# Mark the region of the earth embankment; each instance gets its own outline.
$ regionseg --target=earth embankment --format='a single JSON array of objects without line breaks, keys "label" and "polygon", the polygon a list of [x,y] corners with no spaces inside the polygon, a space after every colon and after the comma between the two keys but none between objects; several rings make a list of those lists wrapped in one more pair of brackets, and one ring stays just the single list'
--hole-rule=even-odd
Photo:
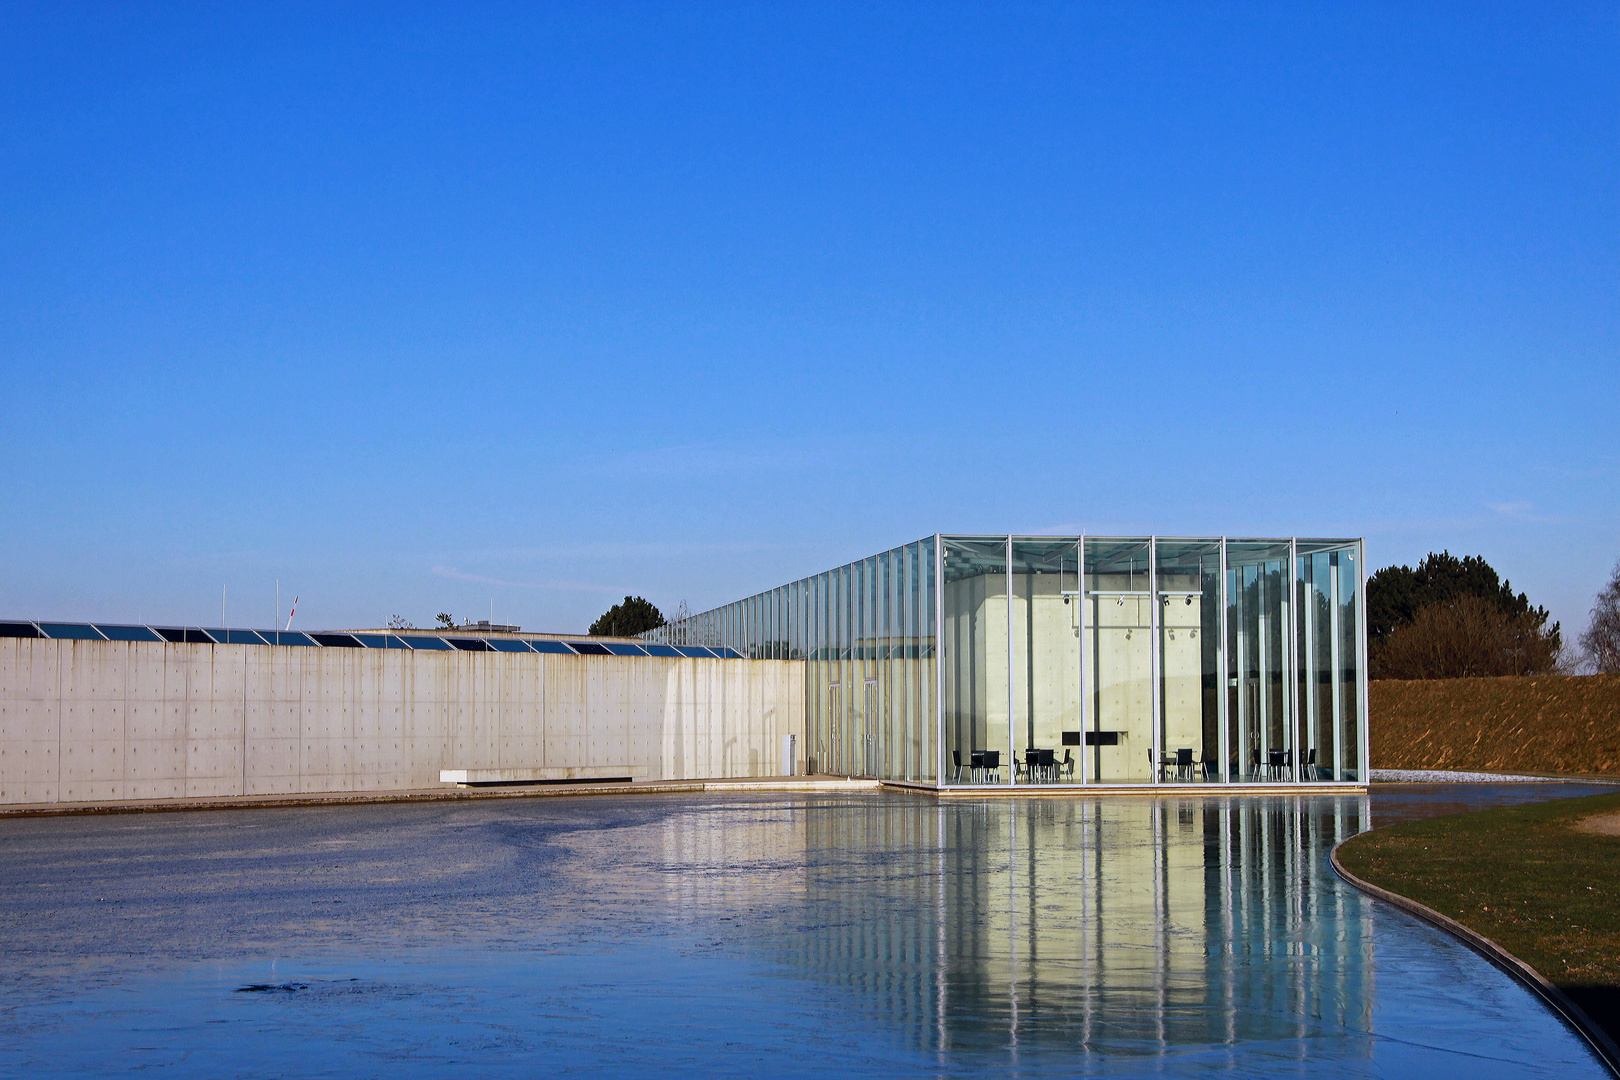
[{"label": "earth embankment", "polygon": [[1378,680],[1370,684],[1371,766],[1375,769],[1434,769],[1620,776],[1620,675],[1511,677],[1437,680]]}]

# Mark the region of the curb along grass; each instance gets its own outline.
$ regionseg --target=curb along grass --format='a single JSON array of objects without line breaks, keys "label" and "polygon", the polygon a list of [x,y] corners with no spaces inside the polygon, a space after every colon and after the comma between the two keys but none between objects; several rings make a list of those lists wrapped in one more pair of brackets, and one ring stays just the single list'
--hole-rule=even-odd
[{"label": "curb along grass", "polygon": [[1620,793],[1499,808],[1399,824],[1363,833],[1340,844],[1332,852],[1332,866],[1348,883],[1448,931],[1538,993],[1584,1035],[1613,1073],[1620,1077],[1620,1053],[1615,1037],[1620,1030],[1620,836],[1595,835],[1575,828],[1584,819],[1620,812]]}]

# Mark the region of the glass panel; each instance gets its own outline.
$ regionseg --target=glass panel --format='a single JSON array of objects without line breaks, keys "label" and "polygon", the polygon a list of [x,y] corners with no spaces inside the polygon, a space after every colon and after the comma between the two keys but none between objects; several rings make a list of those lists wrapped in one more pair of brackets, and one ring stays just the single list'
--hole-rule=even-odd
[{"label": "glass panel", "polygon": [[151,630],[143,626],[111,626],[98,624],[97,628],[110,640],[150,642],[159,642],[164,640]]},{"label": "glass panel", "polygon": [[253,630],[231,629],[223,632],[226,643],[235,644],[246,644],[261,645],[266,644],[266,640]]},{"label": "glass panel", "polygon": [[37,638],[41,636],[38,630],[31,623],[13,622],[0,622],[0,637],[11,638]]},{"label": "glass panel", "polygon": [[679,657],[682,655],[676,648],[666,645],[654,644],[650,644],[645,647],[649,655],[660,657]]},{"label": "glass panel", "polygon": [[1360,678],[1357,597],[1360,582],[1355,560],[1355,546],[1329,546],[1326,541],[1301,542],[1297,572],[1300,763],[1299,778],[1303,781],[1354,781],[1360,774]]},{"label": "glass panel", "polygon": [[1359,565],[1360,544],[1353,548],[1335,553],[1337,590],[1331,601],[1331,610],[1337,613],[1337,624],[1330,632],[1338,650],[1330,662],[1336,677],[1333,699],[1339,708],[1332,727],[1339,737],[1335,747],[1334,780],[1366,782],[1366,749],[1361,737],[1367,718],[1361,715],[1367,672],[1363,664],[1360,627],[1364,616],[1361,605],[1363,567]]},{"label": "glass panel", "polygon": [[104,640],[103,635],[93,626],[85,624],[40,623],[40,628],[46,637],[54,639],[79,640]]},{"label": "glass panel", "polygon": [[531,640],[527,642],[536,653],[553,654],[572,654],[572,651],[565,642],[553,640]]},{"label": "glass panel", "polygon": [[581,655],[593,655],[602,656],[611,655],[605,646],[599,643],[591,642],[568,642],[575,652]]},{"label": "glass panel", "polygon": [[324,634],[319,633],[311,635],[322,647],[343,647],[350,648],[361,647],[357,639],[350,635],[344,634]]},{"label": "glass panel", "polygon": [[1159,599],[1160,717],[1159,744],[1165,779],[1179,783],[1200,783],[1220,780],[1220,733],[1218,692],[1220,544],[1218,540],[1176,540],[1158,542],[1156,565]]},{"label": "glass panel", "polygon": [[511,653],[530,653],[529,647],[524,641],[515,639],[486,639],[489,646],[496,651]]},{"label": "glass panel", "polygon": [[1145,539],[1089,539],[1085,542],[1086,600],[1086,653],[1091,677],[1087,685],[1090,725],[1084,736],[1087,778],[1102,783],[1151,783],[1158,773],[1153,734],[1153,622],[1149,540]]},{"label": "glass panel", "polygon": [[1232,541],[1228,543],[1227,601],[1228,717],[1232,780],[1245,782],[1292,781],[1295,771],[1295,740],[1287,676],[1294,650],[1287,648],[1290,605],[1289,545],[1262,541]]},{"label": "glass panel", "polygon": [[648,654],[641,647],[622,643],[607,643],[605,646],[611,655],[622,656],[645,656]]},{"label": "glass panel", "polygon": [[919,752],[923,770],[918,778],[924,780],[943,780],[941,735],[942,721],[938,682],[938,587],[936,539],[930,538],[919,545],[918,601],[915,629],[921,661],[918,668],[918,707],[919,727],[925,740]]},{"label": "glass panel", "polygon": [[1079,545],[1077,540],[1014,540],[1012,548],[1012,643],[1013,767],[1019,783],[1055,783],[1076,781],[1080,746],[1064,744],[1063,733],[1080,731],[1080,618]]},{"label": "glass panel", "polygon": [[452,648],[448,643],[436,637],[413,636],[405,637],[401,636],[401,640],[405,641],[409,647],[415,650],[448,651]]},{"label": "glass panel", "polygon": [[1005,539],[960,539],[943,537],[943,598],[941,660],[944,665],[943,734],[947,783],[1005,783],[1010,781],[1007,646],[1007,551]]},{"label": "glass panel", "polygon": [[[311,638],[300,632],[273,632],[266,632],[262,635],[272,644],[287,646],[305,646],[312,647],[316,644]],[[194,640],[190,635],[195,633],[200,635],[200,631],[186,630],[186,641]],[[438,647],[443,648],[447,647],[439,643]],[[424,639],[412,639],[416,641]]]}]

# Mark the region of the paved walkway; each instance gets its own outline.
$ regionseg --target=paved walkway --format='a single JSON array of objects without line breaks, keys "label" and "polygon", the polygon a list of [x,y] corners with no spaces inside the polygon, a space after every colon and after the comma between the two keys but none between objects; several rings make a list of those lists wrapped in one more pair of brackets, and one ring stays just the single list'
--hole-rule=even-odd
[{"label": "paved walkway", "polygon": [[826,776],[784,777],[566,784],[555,783],[469,787],[447,784],[437,788],[231,796],[70,803],[37,803],[0,806],[0,817],[106,813],[165,812],[184,810],[361,804],[405,802],[635,794],[688,794],[706,792],[794,792],[847,791],[879,788],[880,781]]},{"label": "paved walkway", "polygon": [[1526,775],[1437,770],[1391,770],[1371,769],[1370,776],[1372,783],[1476,783],[1541,782],[1620,783],[1620,778],[1610,780],[1587,777],[1569,777]]}]

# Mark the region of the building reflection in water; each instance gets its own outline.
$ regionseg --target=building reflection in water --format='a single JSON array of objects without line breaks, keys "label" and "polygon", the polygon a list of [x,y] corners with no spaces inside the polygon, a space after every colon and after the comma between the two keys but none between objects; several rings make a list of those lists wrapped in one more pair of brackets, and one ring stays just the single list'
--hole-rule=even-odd
[{"label": "building reflection in water", "polygon": [[664,863],[677,910],[738,913],[741,939],[806,978],[856,994],[856,1010],[878,1020],[914,1052],[968,1052],[1009,1060],[1050,1054],[1165,1055],[1233,1052],[1296,1060],[1336,1039],[1335,1055],[1371,1053],[1372,970],[1370,905],[1335,879],[1326,857],[1332,845],[1362,829],[1368,813],[1365,795],[1283,797],[1039,798],[1023,800],[939,800],[898,796],[764,808],[717,831],[680,814],[663,822]]}]

